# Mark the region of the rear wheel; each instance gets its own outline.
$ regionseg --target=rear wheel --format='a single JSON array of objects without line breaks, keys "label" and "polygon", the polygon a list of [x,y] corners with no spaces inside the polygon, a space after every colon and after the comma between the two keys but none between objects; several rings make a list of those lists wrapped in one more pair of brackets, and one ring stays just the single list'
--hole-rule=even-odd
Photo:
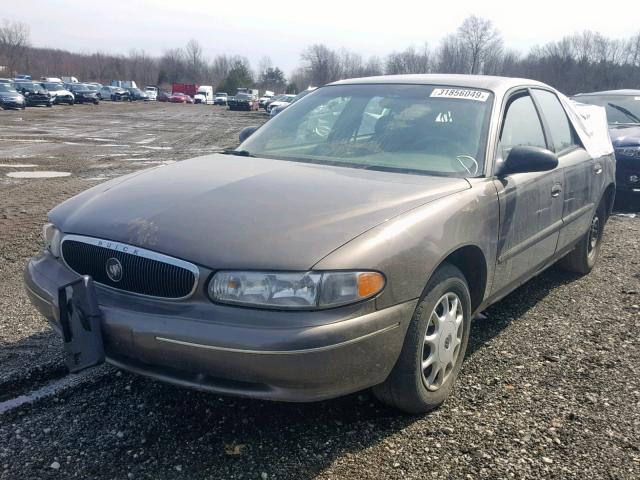
[{"label": "rear wheel", "polygon": [[603,232],[606,219],[604,208],[601,204],[594,214],[589,228],[574,250],[573,250],[559,261],[559,265],[566,270],[581,274],[587,274],[593,269],[600,253]]},{"label": "rear wheel", "polygon": [[444,264],[434,274],[427,285],[411,320],[399,358],[390,375],[384,382],[373,389],[375,395],[382,402],[411,414],[423,413],[436,408],[444,402],[450,393],[454,382],[462,365],[469,337],[471,310],[470,296],[465,277],[456,266]]}]

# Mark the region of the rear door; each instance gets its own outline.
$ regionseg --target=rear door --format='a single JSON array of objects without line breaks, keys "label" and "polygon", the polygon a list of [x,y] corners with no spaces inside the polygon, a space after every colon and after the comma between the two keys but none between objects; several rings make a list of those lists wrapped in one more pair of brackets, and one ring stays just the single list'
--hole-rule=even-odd
[{"label": "rear door", "polygon": [[573,246],[578,239],[586,232],[591,222],[595,207],[593,178],[597,175],[597,166],[583,147],[573,127],[570,122],[562,105],[555,93],[544,89],[534,88],[532,94],[542,114],[543,121],[548,131],[548,138],[550,142],[550,149],[558,155],[559,165],[564,172],[563,203],[563,227],[559,234],[558,247],[559,251]]},{"label": "rear door", "polygon": [[562,225],[563,200],[562,195],[564,176],[561,168],[543,172],[532,172],[501,175],[499,169],[513,147],[520,146],[535,146],[546,148],[551,146],[540,115],[528,89],[523,89],[511,94],[507,102],[503,116],[498,147],[496,155],[496,183],[500,207],[500,228],[497,253],[497,260],[493,288],[493,293],[499,295],[501,291],[511,289],[513,283],[534,273],[547,262],[555,253],[560,229]]}]

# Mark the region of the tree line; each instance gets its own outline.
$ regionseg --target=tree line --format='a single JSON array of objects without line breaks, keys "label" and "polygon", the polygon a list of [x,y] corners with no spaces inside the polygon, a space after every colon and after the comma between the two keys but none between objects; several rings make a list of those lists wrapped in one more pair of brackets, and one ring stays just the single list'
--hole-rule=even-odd
[{"label": "tree line", "polygon": [[22,23],[3,20],[0,25],[0,76],[11,76],[18,73],[31,73],[34,77],[72,75],[82,79],[106,83],[114,79],[134,80],[141,85],[159,85],[165,87],[175,82],[209,84],[232,94],[240,85],[278,92],[295,92],[341,79],[386,74],[431,73],[453,73],[515,76],[540,80],[568,94],[605,89],[640,88],[640,33],[626,39],[611,39],[591,30],[566,36],[560,40],[533,47],[525,54],[507,47],[500,33],[490,20],[472,16],[464,20],[458,29],[445,37],[434,48],[427,44],[394,52],[384,57],[374,56],[366,58],[359,54],[345,49],[332,49],[322,44],[309,45],[301,53],[299,66],[287,78],[282,70],[273,64],[269,57],[263,57],[254,70],[248,59],[237,55],[218,55],[211,59],[205,58],[202,45],[191,39],[184,47],[168,49],[159,57],[150,55],[142,49],[131,49],[125,56],[99,51],[89,54],[31,46],[29,27]]}]

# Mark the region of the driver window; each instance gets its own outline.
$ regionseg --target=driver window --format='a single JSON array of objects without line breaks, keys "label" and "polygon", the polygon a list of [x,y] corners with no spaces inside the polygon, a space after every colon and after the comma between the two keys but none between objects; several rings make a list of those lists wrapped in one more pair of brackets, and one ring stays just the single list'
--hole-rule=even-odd
[{"label": "driver window", "polygon": [[503,162],[512,148],[518,146],[533,146],[547,148],[542,126],[533,102],[530,96],[527,94],[518,97],[511,101],[507,109],[501,133],[498,152],[500,156],[498,162]]}]

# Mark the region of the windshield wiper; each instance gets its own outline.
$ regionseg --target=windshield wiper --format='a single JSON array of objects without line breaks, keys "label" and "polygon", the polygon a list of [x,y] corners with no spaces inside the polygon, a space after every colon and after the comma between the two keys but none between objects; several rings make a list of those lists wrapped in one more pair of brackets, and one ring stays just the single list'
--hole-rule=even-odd
[{"label": "windshield wiper", "polygon": [[634,121],[634,123],[640,123],[640,118],[639,118],[626,108],[619,105],[615,104],[609,102],[608,105],[613,108],[621,112]]},{"label": "windshield wiper", "polygon": [[221,151],[222,155],[223,154],[248,157],[255,157],[247,150],[239,150],[228,148]]}]

